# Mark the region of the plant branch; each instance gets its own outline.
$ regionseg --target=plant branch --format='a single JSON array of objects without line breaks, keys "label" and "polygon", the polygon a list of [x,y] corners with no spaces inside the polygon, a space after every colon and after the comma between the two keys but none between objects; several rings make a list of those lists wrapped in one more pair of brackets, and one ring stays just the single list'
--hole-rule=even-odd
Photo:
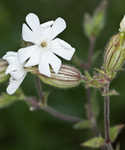
[{"label": "plant branch", "polygon": [[[104,120],[105,134],[105,142],[107,149],[108,150],[113,150],[111,143],[110,136],[110,96],[108,95],[104,97]],[[109,83],[108,85],[104,87],[104,93],[107,94],[109,93]]]},{"label": "plant branch", "polygon": [[41,82],[39,78],[36,78],[36,86],[39,97],[39,102],[34,98],[33,98],[28,99],[27,97],[27,101],[30,103],[31,107],[31,108],[36,109],[41,109],[45,111],[46,112],[47,112],[53,116],[61,120],[72,122],[76,123],[75,122],[83,121],[83,120],[77,117],[74,117],[69,115],[63,114],[57,111],[51,107],[46,105],[46,104],[45,100],[46,102],[42,89]]},{"label": "plant branch", "polygon": [[[97,128],[96,117],[95,119],[94,112],[92,110],[91,93],[91,89],[89,87],[87,90],[87,100],[88,98],[87,110],[88,118],[91,122],[92,130],[95,136],[98,136],[99,134],[99,132]],[[90,70],[92,65],[92,59],[95,45],[96,37],[92,36],[91,36],[89,40],[90,44],[88,45],[90,45],[89,48],[88,57],[87,70]]]},{"label": "plant branch", "polygon": [[91,124],[92,130],[95,136],[98,136],[99,134],[99,132],[97,126],[96,120],[94,114],[94,112],[92,110],[91,95],[91,89],[89,89],[91,88],[87,89],[87,99],[88,97],[87,110],[88,120],[90,120]]},{"label": "plant branch", "polygon": [[96,37],[95,36],[91,36],[89,40],[90,42],[90,44],[88,54],[88,63],[87,67],[88,65],[88,70],[90,70],[92,65],[92,59],[95,45],[96,39]]},{"label": "plant branch", "polygon": [[78,117],[76,117],[64,114],[57,111],[53,108],[49,106],[42,106],[41,103],[40,103],[34,98],[26,98],[25,101],[31,106],[32,110],[38,110],[39,109],[49,113],[50,114],[54,117],[58,118],[58,119],[70,122],[75,123],[82,121],[84,121]]},{"label": "plant branch", "polygon": [[39,78],[37,76],[35,80],[37,92],[39,97],[40,101],[42,101],[43,104],[44,102],[44,96],[42,90],[41,82]]}]

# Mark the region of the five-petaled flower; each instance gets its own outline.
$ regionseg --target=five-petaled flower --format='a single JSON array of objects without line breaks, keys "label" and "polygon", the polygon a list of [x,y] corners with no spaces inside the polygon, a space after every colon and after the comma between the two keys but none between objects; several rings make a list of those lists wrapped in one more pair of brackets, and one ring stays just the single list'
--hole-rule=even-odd
[{"label": "five-petaled flower", "polygon": [[12,94],[17,90],[24,79],[27,73],[24,69],[23,64],[22,65],[19,61],[17,52],[15,52],[9,51],[11,52],[7,52],[6,55],[2,56],[4,57],[2,58],[8,62],[8,66],[6,70],[5,74],[10,74],[10,76],[11,76],[9,80],[9,84],[7,88],[7,93],[11,95]]},{"label": "five-petaled flower", "polygon": [[61,66],[61,60],[55,55],[57,55],[67,60],[71,60],[72,57],[75,51],[75,49],[71,47],[68,43],[56,37],[58,35],[62,32],[63,32],[66,27],[66,25],[65,21],[61,18],[60,17],[58,18],[54,21],[49,21],[45,23],[41,24],[40,23],[39,19],[35,14],[31,13],[26,16],[26,21],[27,25],[25,24],[23,24],[22,30],[22,34],[23,40],[27,42],[31,42],[33,45],[25,48],[21,48],[18,52],[18,55],[21,63],[25,63],[24,67],[29,67],[33,66],[38,65],[40,73],[45,75],[49,77],[51,76],[50,70],[50,66],[51,66],[54,72],[57,74]]}]

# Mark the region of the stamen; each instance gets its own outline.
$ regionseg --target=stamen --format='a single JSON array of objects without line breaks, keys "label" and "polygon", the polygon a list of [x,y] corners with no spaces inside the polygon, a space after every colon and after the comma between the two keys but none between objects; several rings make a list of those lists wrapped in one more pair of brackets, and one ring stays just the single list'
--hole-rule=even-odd
[{"label": "stamen", "polygon": [[41,44],[41,45],[43,48],[48,46],[47,45],[47,44],[44,40]]}]

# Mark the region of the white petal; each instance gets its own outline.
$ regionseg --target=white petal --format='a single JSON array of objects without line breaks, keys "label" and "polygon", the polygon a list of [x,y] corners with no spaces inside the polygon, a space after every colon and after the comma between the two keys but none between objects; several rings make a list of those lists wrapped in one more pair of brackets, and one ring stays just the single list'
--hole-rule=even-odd
[{"label": "white petal", "polygon": [[16,66],[12,65],[9,65],[6,70],[5,74],[10,74],[15,68],[16,70]]},{"label": "white petal", "polygon": [[46,55],[43,54],[41,57],[40,64],[39,65],[39,69],[40,73],[46,76],[50,77],[51,75],[49,65],[47,61],[47,59]]},{"label": "white petal", "polygon": [[40,50],[36,50],[38,51],[34,52],[34,54],[33,54],[25,65],[25,67],[29,67],[34,66],[39,64],[40,60]]},{"label": "white petal", "polygon": [[42,28],[47,28],[53,25],[54,21],[49,21],[47,22],[46,22],[40,25]]},{"label": "white petal", "polygon": [[47,39],[52,40],[53,39],[59,34],[64,31],[66,27],[66,23],[65,23],[64,19],[63,19],[59,17],[60,18],[57,18],[53,24],[53,26],[49,28],[48,27],[48,31],[47,29],[45,33],[44,32],[44,37]]},{"label": "white petal", "polygon": [[13,56],[17,56],[17,52],[10,51],[6,53],[7,54],[3,56],[3,59],[7,59],[7,57]]},{"label": "white petal", "polygon": [[26,24],[23,24],[22,29],[22,37],[24,41],[26,41],[34,43],[34,37],[33,33]]},{"label": "white petal", "polygon": [[54,40],[53,40],[51,44],[51,51],[58,55],[59,56],[67,60],[71,60],[72,57],[75,51],[75,49],[71,47],[68,43],[58,38]]},{"label": "white petal", "polygon": [[8,52],[2,57],[3,59],[8,61],[8,60],[12,58],[17,57],[17,52],[9,51],[11,52]]},{"label": "white petal", "polygon": [[16,67],[20,66],[17,56],[17,52],[15,52],[9,51],[11,52],[7,52],[6,55],[3,56],[3,59],[7,61],[9,65],[10,63],[11,65],[12,66],[16,66]]},{"label": "white petal", "polygon": [[11,76],[10,79],[9,84],[7,88],[7,93],[11,95],[15,93],[16,89],[17,90],[24,79],[26,75],[25,73],[24,75],[21,79],[20,77],[20,80],[14,80]]},{"label": "white petal", "polygon": [[50,64],[53,69],[55,73],[59,73],[58,72],[61,66],[61,60],[56,56],[52,53],[48,53],[47,56],[47,60],[49,64]]},{"label": "white petal", "polygon": [[39,27],[40,23],[38,16],[33,13],[29,13],[26,17],[26,21],[28,25],[29,25],[32,30],[33,31],[34,31]]},{"label": "white petal", "polygon": [[28,47],[19,49],[18,54],[19,59],[20,63],[23,63],[29,58],[33,55],[35,54],[33,53],[36,53],[38,47],[36,46],[30,46]]}]

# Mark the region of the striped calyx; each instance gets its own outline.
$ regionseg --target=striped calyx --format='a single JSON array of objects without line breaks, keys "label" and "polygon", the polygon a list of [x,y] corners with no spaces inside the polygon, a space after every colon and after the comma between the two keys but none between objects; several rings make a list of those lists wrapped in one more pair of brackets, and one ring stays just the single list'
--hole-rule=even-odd
[{"label": "striped calyx", "polygon": [[78,69],[75,68],[71,66],[66,65],[62,65],[58,73],[59,74],[54,73],[54,72],[51,68],[51,77],[43,76],[45,75],[40,74],[37,68],[30,68],[30,71],[27,67],[26,69],[32,73],[38,76],[42,81],[43,82],[52,86],[60,88],[70,88],[78,86],[81,82],[82,80],[82,76]]},{"label": "striped calyx", "polygon": [[5,73],[5,71],[8,65],[7,61],[6,61],[2,59],[0,59],[0,83],[1,83],[7,80],[8,77],[7,76]]},{"label": "striped calyx", "polygon": [[104,57],[104,63],[103,65],[105,73],[109,76],[109,78],[113,79],[115,76],[117,72],[117,71],[121,70],[124,63],[125,57],[125,35],[123,33],[119,33],[115,35],[110,39],[110,40],[106,48],[106,51]]}]

